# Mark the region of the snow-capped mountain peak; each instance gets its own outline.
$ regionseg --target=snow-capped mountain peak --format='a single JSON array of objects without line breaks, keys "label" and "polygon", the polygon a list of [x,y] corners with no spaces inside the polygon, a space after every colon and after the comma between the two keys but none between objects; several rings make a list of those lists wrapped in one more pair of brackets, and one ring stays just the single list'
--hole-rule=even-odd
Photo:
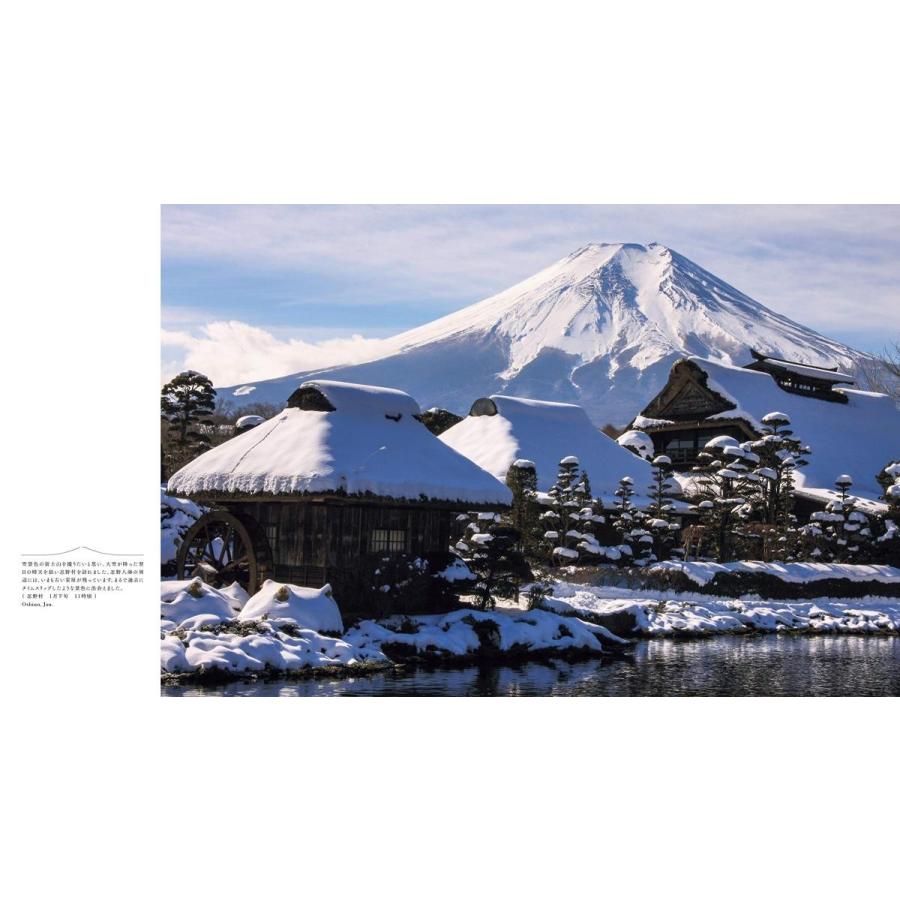
[{"label": "snow-capped mountain peak", "polygon": [[[496,393],[580,402],[597,422],[626,423],[661,387],[673,361],[686,353],[736,365],[751,361],[750,349],[810,364],[852,369],[860,353],[777,314],[670,248],[656,243],[589,243],[521,282],[489,298],[391,339],[379,360],[329,369],[329,378],[398,387],[413,394],[423,406],[443,406],[464,413],[476,397]],[[224,390],[233,401],[282,403],[306,373]]]}]

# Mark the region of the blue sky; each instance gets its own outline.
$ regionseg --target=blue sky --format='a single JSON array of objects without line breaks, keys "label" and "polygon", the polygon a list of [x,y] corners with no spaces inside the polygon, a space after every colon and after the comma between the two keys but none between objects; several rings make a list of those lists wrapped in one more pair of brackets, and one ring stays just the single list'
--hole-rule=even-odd
[{"label": "blue sky", "polygon": [[188,366],[208,373],[218,385],[284,374],[313,365],[357,360],[377,353],[378,339],[424,323],[502,290],[591,241],[659,242],[672,247],[762,303],[825,334],[865,350],[877,350],[900,335],[900,206],[163,206],[162,214],[163,376]]}]

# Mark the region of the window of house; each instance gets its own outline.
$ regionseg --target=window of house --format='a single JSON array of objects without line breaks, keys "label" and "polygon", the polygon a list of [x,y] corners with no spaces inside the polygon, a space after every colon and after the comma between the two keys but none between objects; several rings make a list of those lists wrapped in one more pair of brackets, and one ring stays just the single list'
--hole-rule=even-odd
[{"label": "window of house", "polygon": [[693,438],[675,438],[668,441],[665,446],[665,453],[670,456],[673,464],[692,462],[696,457],[697,452]]},{"label": "window of house", "polygon": [[385,552],[394,553],[406,551],[406,530],[384,529],[373,529],[369,534],[369,552]]}]

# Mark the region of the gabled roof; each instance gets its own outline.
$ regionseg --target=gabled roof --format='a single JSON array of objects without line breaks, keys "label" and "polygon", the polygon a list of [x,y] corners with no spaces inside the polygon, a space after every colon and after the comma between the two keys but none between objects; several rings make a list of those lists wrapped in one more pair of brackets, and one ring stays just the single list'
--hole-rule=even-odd
[{"label": "gabled roof", "polygon": [[846,396],[848,403],[833,403],[810,396],[803,396],[783,391],[769,374],[696,357],[688,357],[687,362],[695,366],[706,378],[706,387],[733,408],[709,415],[703,421],[712,422],[734,419],[742,420],[759,433],[763,415],[776,411],[785,413],[791,420],[791,428],[796,437],[811,447],[808,464],[797,472],[798,486],[832,489],[836,476],[846,473],[854,479],[853,493],[873,500],[883,493],[875,478],[883,466],[900,453],[900,412],[889,396],[845,388],[834,389]]},{"label": "gabled roof", "polygon": [[[851,375],[835,370],[826,369],[767,357],[763,357],[755,362],[766,364],[772,368],[818,380],[835,383],[844,383],[851,384],[855,381]],[[757,363],[750,363],[746,368],[751,368]]]},{"label": "gabled roof", "polygon": [[180,495],[226,493],[277,495],[339,491],[400,499],[429,499],[481,504],[509,504],[511,492],[482,469],[438,440],[416,417],[420,407],[410,395],[393,389],[321,380],[302,383],[283,412],[201,455],[169,478],[169,492]]},{"label": "gabled roof", "polygon": [[649,484],[651,473],[648,463],[622,447],[597,429],[588,418],[583,408],[576,405],[493,395],[475,401],[469,415],[440,435],[440,440],[472,460],[503,482],[509,468],[517,459],[527,459],[535,462],[539,490],[546,491],[555,483],[561,458],[571,455],[576,456],[589,477],[593,494],[612,504],[619,480],[626,475],[632,478],[639,493]]}]

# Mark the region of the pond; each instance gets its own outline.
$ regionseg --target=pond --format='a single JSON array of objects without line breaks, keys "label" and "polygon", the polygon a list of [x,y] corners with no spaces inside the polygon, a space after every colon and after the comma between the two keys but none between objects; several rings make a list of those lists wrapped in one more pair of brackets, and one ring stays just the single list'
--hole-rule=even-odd
[{"label": "pond", "polygon": [[240,682],[209,688],[193,686],[163,686],[163,696],[689,696],[900,696],[900,637],[763,635],[759,636],[724,636],[693,641],[663,640],[644,641],[635,646],[633,658],[573,663],[531,663],[515,666],[472,666],[454,669],[403,669],[354,678],[294,681]]}]

